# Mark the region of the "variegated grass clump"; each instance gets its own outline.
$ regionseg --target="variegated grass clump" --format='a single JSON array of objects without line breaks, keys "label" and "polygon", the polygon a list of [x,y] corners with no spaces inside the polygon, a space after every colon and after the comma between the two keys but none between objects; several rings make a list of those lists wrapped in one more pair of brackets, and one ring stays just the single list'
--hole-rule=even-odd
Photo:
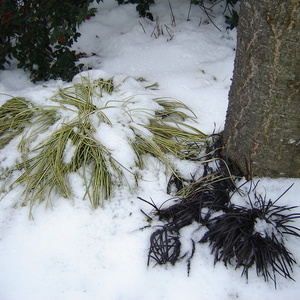
[{"label": "variegated grass clump", "polygon": [[[10,178],[9,174],[14,170],[10,168],[13,164],[11,158],[10,151],[6,151],[4,148],[15,138],[19,137],[19,147],[22,157],[26,156],[27,149],[31,142],[36,139],[37,136],[44,131],[56,121],[56,111],[53,109],[43,109],[43,108],[34,106],[31,102],[22,97],[13,97],[5,102],[0,108],[0,151],[6,153],[6,155],[1,155],[0,173],[0,193],[8,189],[7,182]],[[1,185],[5,187],[3,189]]]},{"label": "variegated grass clump", "polygon": [[28,126],[33,126],[38,123],[38,127],[35,127],[35,135],[41,132],[47,128],[55,122],[55,115],[56,111],[53,109],[43,109],[43,107],[38,107],[34,106],[31,102],[22,97],[13,97],[5,102],[0,108],[0,149],[4,148],[15,136],[21,135]]},{"label": "variegated grass clump", "polygon": [[[31,113],[25,126],[17,134],[23,135],[20,145],[20,150],[24,159],[16,168],[24,170],[14,184],[24,184],[24,203],[28,202],[32,205],[37,202],[51,199],[54,192],[66,198],[71,198],[73,194],[70,184],[70,174],[75,173],[79,174],[83,179],[87,196],[94,208],[103,204],[104,200],[109,198],[114,187],[121,186],[126,182],[134,182],[138,184],[142,171],[147,165],[146,155],[152,155],[159,160],[177,177],[177,172],[169,155],[182,159],[190,159],[198,154],[205,145],[207,136],[197,129],[183,122],[195,117],[186,105],[174,99],[158,98],[146,92],[152,89],[152,85],[143,86],[143,93],[139,94],[128,95],[123,85],[129,81],[136,85],[145,84],[139,79],[126,78],[116,83],[113,78],[91,80],[82,76],[81,81],[59,91],[52,99],[53,105],[49,107],[36,107],[24,110]],[[130,153],[128,160],[122,160],[118,154],[120,150]],[[53,119],[51,125],[47,119],[37,115],[38,111],[43,111],[45,116],[51,115]],[[10,99],[5,103],[4,108],[14,100]],[[24,105],[31,106],[30,102],[24,99]],[[38,134],[31,127],[41,128]],[[124,149],[119,150],[121,144]],[[38,135],[43,131],[43,135]]]},{"label": "variegated grass clump", "polygon": [[5,102],[0,108],[0,150],[7,144],[16,136],[22,133],[26,124],[28,124],[33,116],[33,108],[30,103],[23,98],[15,97]]}]

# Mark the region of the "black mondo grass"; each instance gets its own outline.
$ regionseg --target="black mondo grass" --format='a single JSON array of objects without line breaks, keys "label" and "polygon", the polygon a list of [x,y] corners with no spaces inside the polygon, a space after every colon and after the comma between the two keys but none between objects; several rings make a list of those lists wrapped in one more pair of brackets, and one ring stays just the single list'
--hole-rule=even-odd
[{"label": "black mondo grass", "polygon": [[265,281],[273,280],[276,288],[276,275],[278,274],[286,278],[293,280],[291,275],[292,271],[292,267],[296,262],[291,252],[286,248],[285,243],[286,235],[291,235],[296,237],[300,237],[300,229],[290,224],[295,220],[300,217],[300,213],[291,213],[291,211],[297,207],[279,206],[276,203],[282,195],[275,201],[268,200],[260,194],[256,193],[254,188],[254,199],[251,199],[249,192],[248,195],[250,207],[248,208],[235,205],[230,206],[227,212],[209,220],[208,230],[200,241],[201,243],[208,242],[212,248],[211,252],[214,254],[214,263],[221,261],[226,265],[233,265],[236,269],[242,267],[242,274],[248,279],[248,272],[251,267],[255,266],[257,276],[263,276]]},{"label": "black mondo grass", "polygon": [[151,258],[155,263],[160,265],[168,263],[168,262],[174,265],[178,259],[180,254],[180,249],[181,243],[179,237],[179,235],[177,231],[167,226],[165,226],[153,232],[150,238],[150,243],[151,245],[149,249],[148,257],[148,261],[147,265],[149,266]]},{"label": "black mondo grass", "polygon": [[[211,249],[211,253],[214,257],[214,265],[221,261],[227,267],[231,266],[241,271],[241,276],[245,276],[248,282],[252,269],[256,272],[257,276],[264,278],[265,282],[272,281],[276,289],[278,276],[292,280],[293,266],[297,263],[293,255],[289,250],[286,242],[289,237],[300,237],[300,229],[293,223],[300,218],[300,213],[296,212],[297,206],[279,205],[278,201],[288,192],[291,186],[275,200],[270,200],[264,195],[258,192],[258,181],[255,185],[253,181],[246,182],[248,187],[237,186],[238,178],[231,177],[229,163],[223,160],[219,151],[219,141],[213,136],[213,144],[208,144],[205,153],[198,157],[192,156],[192,160],[202,165],[202,174],[196,176],[192,175],[190,180],[172,175],[168,187],[168,191],[178,191],[175,196],[158,207],[155,203],[139,198],[153,207],[155,217],[165,224],[159,229],[153,232],[150,238],[150,246],[148,256],[148,266],[152,260],[157,265],[170,263],[174,265],[178,261],[183,259],[185,255],[179,254],[182,238],[187,239],[179,234],[182,228],[191,225],[195,222],[200,224],[199,229],[204,228],[205,232],[202,236],[195,239],[191,236],[193,247],[190,251],[191,255],[187,261],[188,275],[191,267],[191,260],[197,248],[197,243],[207,243]],[[246,202],[245,206],[233,204],[233,194],[238,194]]]},{"label": "black mondo grass", "polygon": [[[188,182],[181,178],[172,175],[169,182],[168,189],[171,189],[170,185],[175,185],[178,191],[175,198],[175,203],[168,207],[164,207],[167,201],[159,208],[155,204],[140,198],[139,199],[151,205],[154,209],[154,214],[158,216],[159,220],[167,222],[163,229],[168,231],[171,227],[173,231],[178,232],[184,227],[196,222],[205,225],[209,223],[210,216],[215,212],[226,208],[230,200],[230,193],[233,189],[234,184],[227,167],[226,163],[216,157],[219,150],[217,136],[210,137],[212,144],[206,147],[206,153],[203,154],[203,149],[199,150],[199,157],[192,156],[192,161],[197,161],[202,167],[202,172],[199,178],[195,179],[195,176],[192,176],[192,180]],[[169,244],[168,235],[162,235],[162,228],[154,232],[150,239],[150,251],[148,257],[148,264],[152,259],[159,264],[170,262],[164,258],[162,253],[156,249],[163,249]],[[158,235],[161,239],[152,239]],[[172,265],[176,262],[173,256]],[[179,260],[179,256],[175,256]]]}]

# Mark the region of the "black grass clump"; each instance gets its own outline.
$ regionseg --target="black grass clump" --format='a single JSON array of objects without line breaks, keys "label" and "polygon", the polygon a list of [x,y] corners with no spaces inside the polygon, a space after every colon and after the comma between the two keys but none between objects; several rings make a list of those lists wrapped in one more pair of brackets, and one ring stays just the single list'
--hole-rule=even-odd
[{"label": "black grass clump", "polygon": [[178,229],[191,224],[195,221],[202,224],[208,224],[210,215],[216,211],[221,210],[225,208],[230,198],[228,191],[214,189],[214,186],[210,189],[204,189],[198,193],[197,197],[178,198],[176,203],[166,208],[160,209],[156,212],[160,220],[168,221],[168,224],[173,226]]},{"label": "black grass clump", "polygon": [[[156,216],[162,221],[166,222],[166,225],[161,229],[156,230],[152,235],[150,239],[150,249],[148,257],[148,265],[152,259],[158,264],[169,262],[173,264],[180,259],[179,254],[170,259],[166,259],[165,251],[161,251],[169,244],[169,235],[165,232],[170,232],[170,227],[172,230],[172,238],[174,238],[174,232],[178,233],[180,229],[195,222],[202,224],[208,224],[210,215],[216,211],[222,210],[226,208],[230,200],[230,191],[234,191],[234,185],[233,180],[229,173],[226,163],[219,158],[220,144],[219,138],[216,135],[211,137],[209,143],[206,148],[206,153],[199,155],[200,157],[192,156],[192,160],[201,164],[203,172],[196,180],[195,175],[191,175],[192,180],[188,182],[184,179],[173,176],[170,179],[168,186],[168,191],[173,184],[177,190],[176,203],[168,207],[158,207],[152,202],[139,198],[141,200],[149,204],[154,208]],[[176,244],[178,250],[180,253],[180,244]]]},{"label": "black grass clump", "polygon": [[[187,261],[188,275],[190,268],[191,260],[195,252],[196,242],[203,243],[209,243],[214,259],[214,264],[222,262],[227,266],[231,265],[236,269],[242,269],[241,275],[248,279],[250,269],[255,268],[257,276],[262,276],[265,281],[273,281],[276,289],[277,275],[293,280],[292,275],[292,268],[296,261],[293,255],[286,247],[286,241],[289,236],[300,237],[300,229],[293,225],[293,221],[300,218],[300,213],[293,213],[297,206],[278,206],[278,201],[292,186],[287,189],[283,194],[274,201],[268,199],[257,192],[257,184],[251,185],[248,191],[244,192],[236,184],[236,180],[231,176],[229,163],[223,160],[220,155],[220,140],[215,137],[207,147],[205,155],[198,158],[194,157],[192,161],[199,162],[203,167],[203,173],[196,179],[194,174],[190,182],[181,178],[171,177],[168,188],[170,190],[178,189],[174,204],[166,207],[166,202],[159,208],[154,203],[139,198],[154,207],[154,213],[165,225],[153,232],[150,238],[150,246],[148,256],[148,266],[152,261],[159,265],[169,263],[173,264],[187,256],[180,253],[180,229],[195,222],[199,222],[199,228],[206,228],[206,232],[200,240],[195,241],[191,238],[193,248],[190,252],[191,254]],[[236,205],[231,202],[233,193],[239,193],[246,202],[245,206]]]},{"label": "black grass clump", "polygon": [[165,264],[169,262],[174,265],[178,259],[180,254],[180,248],[181,244],[178,233],[175,229],[165,226],[153,232],[150,238],[150,247],[148,255],[148,267],[152,258],[156,263],[160,265]]},{"label": "black grass clump", "polygon": [[254,191],[253,193],[248,193],[249,203],[249,207],[243,207],[235,205],[231,205],[226,212],[209,220],[208,230],[200,241],[201,243],[209,242],[212,248],[212,253],[215,257],[213,262],[223,261],[225,265],[233,265],[236,269],[242,267],[242,274],[248,278],[248,272],[251,267],[255,265],[257,275],[264,277],[265,281],[272,280],[276,286],[276,274],[293,280],[291,275],[292,267],[296,262],[292,254],[285,246],[286,235],[292,235],[300,238],[300,229],[291,225],[294,220],[300,217],[300,213],[291,213],[291,211],[297,207],[279,206],[276,203],[283,195],[273,202],[258,194]]},{"label": "black grass clump", "polygon": [[179,229],[192,223],[195,221],[205,225],[211,213],[224,209],[228,204],[230,200],[230,192],[234,191],[236,187],[233,179],[229,172],[228,164],[224,160],[220,159],[221,140],[218,135],[213,135],[208,142],[206,149],[206,153],[193,158],[192,160],[202,165],[202,172],[196,179],[196,175],[191,174],[192,180],[188,181],[174,176],[174,175],[170,178],[167,189],[168,192],[175,189],[177,192],[178,198],[178,202],[166,208],[159,209],[156,213],[160,219],[168,221],[179,230]]}]

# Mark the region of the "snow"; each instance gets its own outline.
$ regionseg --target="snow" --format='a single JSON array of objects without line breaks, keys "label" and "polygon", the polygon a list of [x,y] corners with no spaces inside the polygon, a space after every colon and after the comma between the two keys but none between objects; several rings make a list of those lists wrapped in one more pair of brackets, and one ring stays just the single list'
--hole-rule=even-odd
[{"label": "snow", "polygon": [[[19,187],[1,195],[0,213],[0,300],[94,300],[98,299],[119,300],[180,300],[184,299],[219,300],[235,299],[246,300],[263,299],[267,300],[298,299],[300,294],[300,265],[294,265],[293,281],[278,277],[276,290],[272,282],[264,282],[263,278],[257,277],[254,269],[249,271],[248,282],[241,274],[240,270],[218,263],[214,266],[210,247],[206,244],[197,245],[188,277],[186,260],[182,260],[174,266],[147,266],[149,238],[155,228],[147,226],[147,218],[141,211],[151,215],[151,206],[136,198],[152,200],[159,206],[172,197],[166,193],[168,177],[161,163],[149,156],[138,187],[127,186],[115,188],[111,198],[102,207],[92,209],[88,200],[84,200],[84,183],[79,175],[73,172],[69,177],[74,197],[70,200],[56,197],[49,206],[44,202],[33,207],[32,219],[29,218],[29,208],[21,206],[22,191]],[[87,75],[91,78],[112,78],[121,85],[120,92],[106,97],[107,101],[136,98],[136,109],[141,105],[155,109],[148,97],[168,97],[177,99],[188,105],[197,116],[197,123],[190,121],[193,126],[206,133],[223,130],[228,101],[227,97],[232,77],[236,31],[226,31],[223,16],[215,17],[214,22],[222,31],[205,22],[205,14],[196,6],[192,8],[190,21],[186,21],[189,8],[189,1],[175,0],[170,1],[175,15],[176,26],[172,26],[168,1],[158,0],[151,8],[152,13],[158,17],[165,34],[156,37],[152,33],[156,23],[138,17],[134,5],[118,6],[115,0],[105,0],[97,6],[98,14],[80,27],[81,37],[74,46],[76,50],[94,55],[81,60],[95,70],[77,75],[74,82]],[[49,105],[51,97],[60,89],[71,85],[59,80],[36,84],[30,82],[28,74],[12,66],[7,70],[0,70],[0,105],[13,96],[27,97],[37,105]],[[114,113],[110,118],[118,128],[118,134],[106,125],[95,133],[124,165],[129,168],[134,164],[134,157],[127,143],[129,132],[121,124],[128,121],[125,115]],[[300,179],[277,179],[261,178],[257,189],[275,201],[293,182],[293,187],[278,201],[277,205],[299,205]],[[17,149],[18,140],[14,140],[0,152],[1,168],[9,167],[20,158]],[[199,240],[202,233],[197,224],[181,229],[183,252],[192,251],[189,236]],[[300,262],[299,239],[291,237],[285,243],[294,256]],[[183,174],[188,174],[188,170],[196,171],[197,167],[189,163],[179,162]],[[236,193],[231,201],[240,205],[246,200]],[[150,85],[157,82],[159,86],[157,90],[144,89],[144,85]],[[65,161],[71,160],[73,145],[69,143],[70,152],[65,154]],[[146,116],[135,110],[134,121]],[[263,230],[265,224],[257,224],[257,231]],[[165,25],[172,30],[172,37],[167,33]],[[143,78],[148,81],[143,85],[137,78]],[[300,226],[299,219],[293,225]],[[108,102],[119,107],[119,103]],[[73,117],[66,113],[65,117]]]},{"label": "snow", "polygon": [[257,218],[255,221],[254,232],[259,234],[260,235],[265,238],[265,237],[269,237],[276,233],[275,231],[274,233],[274,224],[266,222],[266,220]]}]

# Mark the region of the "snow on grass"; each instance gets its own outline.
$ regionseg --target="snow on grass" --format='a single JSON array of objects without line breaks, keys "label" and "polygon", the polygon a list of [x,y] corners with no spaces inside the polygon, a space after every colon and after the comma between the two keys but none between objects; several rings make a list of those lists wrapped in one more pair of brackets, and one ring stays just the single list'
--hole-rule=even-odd
[{"label": "snow on grass", "polygon": [[[240,299],[245,300],[263,299],[267,300],[298,299],[300,292],[300,267],[296,264],[293,275],[295,282],[278,277],[277,288],[257,277],[254,269],[249,271],[249,281],[240,276],[240,271],[219,263],[214,266],[210,247],[206,244],[199,245],[192,261],[189,278],[185,259],[174,266],[147,266],[149,238],[155,228],[148,227],[147,217],[140,210],[151,216],[152,207],[136,198],[139,196],[149,201],[153,200],[159,206],[172,197],[165,192],[170,174],[165,173],[162,163],[149,156],[147,169],[142,170],[142,179],[138,188],[133,189],[125,185],[123,189],[115,189],[111,199],[104,203],[104,208],[92,209],[88,200],[84,200],[84,183],[78,174],[73,173],[68,176],[74,197],[69,200],[57,197],[52,203],[52,207],[46,207],[45,203],[34,207],[32,213],[33,219],[29,219],[29,207],[20,207],[22,187],[18,187],[6,194],[1,193],[0,213],[0,299],[7,300],[80,300],[106,299],[111,300],[156,300],[160,299],[173,300],[189,299],[214,300]],[[228,91],[230,86],[235,52],[235,30],[226,32],[223,16],[217,17],[215,21],[221,32],[211,24],[205,24],[205,15],[196,6],[192,8],[190,20],[186,22],[190,1],[175,0],[171,1],[177,24],[172,28],[168,1],[157,0],[151,9],[165,30],[165,24],[172,30],[173,39],[166,32],[157,38],[151,36],[155,23],[139,18],[133,5],[118,6],[115,0],[105,0],[97,6],[99,13],[80,27],[82,35],[73,49],[93,55],[82,60],[97,71],[88,72],[90,77],[111,76],[126,88],[122,99],[134,97],[150,105],[149,93],[159,97],[171,97],[182,101],[190,107],[197,116],[197,123],[190,123],[206,133],[221,130],[224,126]],[[8,70],[0,71],[0,105],[12,96],[21,96],[32,100],[35,105],[49,105],[49,97],[71,84],[53,80],[35,85],[30,82],[27,74],[13,66]],[[272,199],[276,199],[294,182],[293,188],[279,201],[278,205],[299,205],[300,179],[285,179],[273,180],[266,178],[257,186]],[[133,155],[126,145],[127,132],[123,132],[121,126],[118,135],[107,126],[96,133],[105,140],[106,146],[114,151],[114,155],[127,166],[132,165]],[[2,168],[9,166],[19,158],[16,141],[12,141],[0,154]],[[183,236],[200,234],[196,224],[189,228],[182,229],[183,241],[182,251],[190,251],[190,241]],[[292,238],[285,243],[299,263],[300,240]],[[142,92],[140,83],[129,78],[144,78],[149,85],[158,82],[159,90]],[[189,167],[194,172],[197,168],[181,162],[182,173],[187,176]],[[240,205],[243,200],[236,194],[232,201]],[[112,93],[110,100],[121,100]],[[76,83],[86,72],[73,79]],[[70,159],[72,151],[65,156],[66,160]],[[204,20],[199,27],[199,19]],[[299,220],[293,224],[300,226]],[[110,116],[115,123],[119,121]],[[136,118],[142,117],[136,112]],[[153,221],[153,225],[161,223]]]}]

